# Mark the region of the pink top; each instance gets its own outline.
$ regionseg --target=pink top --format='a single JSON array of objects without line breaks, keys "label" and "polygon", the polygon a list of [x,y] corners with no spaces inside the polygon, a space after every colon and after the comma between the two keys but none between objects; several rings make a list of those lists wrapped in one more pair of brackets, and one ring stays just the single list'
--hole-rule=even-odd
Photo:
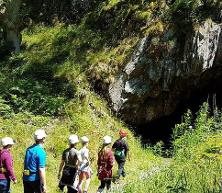
[{"label": "pink top", "polygon": [[15,179],[16,181],[16,178],[14,172],[13,165],[13,161],[12,156],[9,150],[7,149],[4,149],[0,150],[0,167],[2,167],[7,171],[2,173],[0,170],[0,179],[10,179],[14,181]]}]

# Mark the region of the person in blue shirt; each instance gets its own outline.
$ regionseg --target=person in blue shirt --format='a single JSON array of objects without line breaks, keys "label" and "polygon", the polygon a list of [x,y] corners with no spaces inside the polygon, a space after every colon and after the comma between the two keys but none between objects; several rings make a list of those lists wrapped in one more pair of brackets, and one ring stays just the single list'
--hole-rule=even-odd
[{"label": "person in blue shirt", "polygon": [[28,148],[27,148],[24,162],[23,183],[24,189],[24,193],[46,193],[46,177],[45,173],[46,161],[46,153],[43,147],[46,136],[45,130],[41,129],[37,129],[34,134],[35,144],[34,144]]}]

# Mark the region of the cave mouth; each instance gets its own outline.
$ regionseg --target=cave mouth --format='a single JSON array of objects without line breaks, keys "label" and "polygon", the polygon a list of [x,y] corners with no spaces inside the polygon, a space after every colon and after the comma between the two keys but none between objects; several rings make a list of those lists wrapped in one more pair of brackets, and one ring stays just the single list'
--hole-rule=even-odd
[{"label": "cave mouth", "polygon": [[215,105],[215,103],[220,110],[222,107],[222,91],[221,87],[222,83],[222,67],[218,68],[215,68],[208,72],[204,73],[200,79],[200,86],[196,89],[192,91],[190,97],[187,99],[182,99],[179,104],[175,111],[171,115],[163,117],[145,124],[137,125],[134,129],[137,134],[141,139],[143,145],[149,145],[154,146],[157,142],[162,141],[164,144],[164,148],[168,149],[172,147],[172,130],[176,124],[181,123],[183,115],[189,108],[194,115],[199,111],[200,107],[204,102],[208,102],[211,110],[212,110]]}]

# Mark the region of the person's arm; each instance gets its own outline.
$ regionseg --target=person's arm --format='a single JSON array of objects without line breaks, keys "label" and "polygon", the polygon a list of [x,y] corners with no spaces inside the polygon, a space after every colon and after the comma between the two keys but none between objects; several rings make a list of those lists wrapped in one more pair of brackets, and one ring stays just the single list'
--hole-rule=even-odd
[{"label": "person's arm", "polygon": [[39,173],[40,179],[42,190],[43,192],[41,193],[45,193],[46,191],[46,172],[45,167],[43,168],[39,168]]},{"label": "person's arm", "polygon": [[46,155],[45,151],[40,151],[38,155],[38,163],[39,163],[38,167],[40,180],[42,191],[42,193],[46,193]]},{"label": "person's arm", "polygon": [[5,168],[8,173],[9,178],[15,183],[17,182],[16,179],[14,172],[13,166],[13,162],[12,158],[10,154],[7,154],[5,158],[5,167],[7,168]]},{"label": "person's arm", "polygon": [[110,150],[111,151],[107,152],[107,169],[110,170],[111,170],[114,164],[114,160],[115,160],[113,152]]},{"label": "person's arm", "polygon": [[99,151],[98,155],[97,166],[97,176],[98,176],[100,169],[101,159],[101,155]]},{"label": "person's arm", "polygon": [[115,141],[112,147],[112,151],[115,151],[117,145],[117,141]]},{"label": "person's arm", "polygon": [[130,151],[128,149],[127,156],[127,157],[130,162],[131,158]]},{"label": "person's arm", "polygon": [[58,176],[59,181],[62,175],[62,172],[65,165],[66,155],[67,150],[64,150],[62,154],[61,162],[60,163],[58,175]]},{"label": "person's arm", "polygon": [[88,164],[90,164],[89,155],[89,150],[87,148],[84,154],[85,159],[87,160]]},{"label": "person's arm", "polygon": [[126,141],[124,146],[125,152],[125,154],[129,161],[130,161],[130,156],[128,143]]},{"label": "person's arm", "polygon": [[62,158],[59,168],[58,177],[58,179],[60,179],[62,175],[62,171],[65,164],[65,162]]}]

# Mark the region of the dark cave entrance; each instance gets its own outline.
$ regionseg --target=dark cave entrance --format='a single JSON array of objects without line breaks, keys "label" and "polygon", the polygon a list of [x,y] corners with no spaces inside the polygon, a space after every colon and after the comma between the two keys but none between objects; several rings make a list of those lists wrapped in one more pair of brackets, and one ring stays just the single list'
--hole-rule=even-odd
[{"label": "dark cave entrance", "polygon": [[137,125],[134,129],[139,136],[141,136],[141,139],[144,145],[148,144],[152,146],[153,145],[162,140],[165,148],[171,148],[171,142],[172,128],[174,128],[175,124],[181,123],[183,115],[189,108],[194,115],[199,109],[202,104],[207,101],[212,109],[216,102],[217,107],[220,109],[222,108],[222,67],[218,67],[211,70],[203,74],[199,81],[201,86],[192,91],[190,97],[187,99],[183,98],[174,113],[169,116],[166,116],[161,118],[142,125]]}]

